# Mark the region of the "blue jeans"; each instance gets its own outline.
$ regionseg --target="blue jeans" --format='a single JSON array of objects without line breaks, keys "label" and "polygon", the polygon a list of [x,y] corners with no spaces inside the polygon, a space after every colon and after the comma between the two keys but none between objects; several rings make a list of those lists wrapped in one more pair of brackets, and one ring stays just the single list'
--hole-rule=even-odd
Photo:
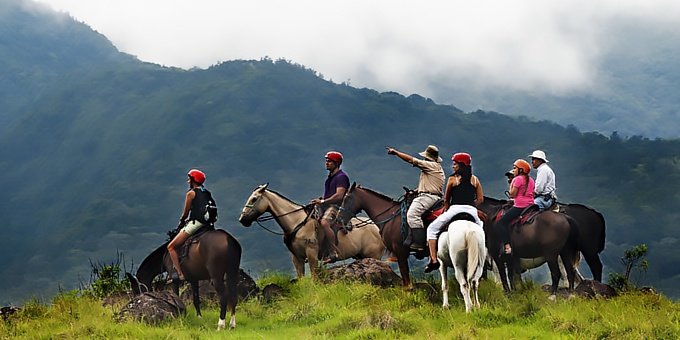
[{"label": "blue jeans", "polygon": [[555,202],[553,198],[548,197],[544,196],[536,196],[534,200],[534,203],[538,206],[541,211],[545,210],[551,207],[554,203]]}]

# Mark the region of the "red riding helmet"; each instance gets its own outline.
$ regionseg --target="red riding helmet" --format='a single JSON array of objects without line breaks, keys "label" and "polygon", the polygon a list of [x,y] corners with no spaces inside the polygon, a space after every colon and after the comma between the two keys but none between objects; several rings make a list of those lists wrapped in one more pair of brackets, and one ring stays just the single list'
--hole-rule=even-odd
[{"label": "red riding helmet", "polygon": [[452,156],[451,160],[455,162],[465,164],[466,166],[470,166],[471,162],[471,156],[467,153],[457,153]]},{"label": "red riding helmet", "polygon": [[192,169],[188,172],[188,176],[195,182],[199,184],[203,184],[206,178],[206,175],[201,171],[196,169]]},{"label": "red riding helmet", "polygon": [[518,168],[523,170],[525,174],[529,174],[530,172],[531,167],[528,162],[522,159],[518,159],[512,164]]},{"label": "red riding helmet", "polygon": [[343,160],[343,156],[340,152],[334,151],[330,151],[326,153],[325,158],[334,162],[339,165],[341,164]]}]

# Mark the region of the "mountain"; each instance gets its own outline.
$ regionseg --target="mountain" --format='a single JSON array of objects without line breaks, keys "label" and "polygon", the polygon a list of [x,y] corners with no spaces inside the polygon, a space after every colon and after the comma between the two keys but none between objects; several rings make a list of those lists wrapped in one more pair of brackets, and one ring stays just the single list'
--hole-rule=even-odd
[{"label": "mountain", "polygon": [[[468,112],[416,95],[405,97],[397,93],[360,89],[327,81],[315,71],[287,60],[239,60],[222,63],[203,70],[184,70],[143,63],[112,49],[107,39],[69,19],[54,24],[51,40],[39,34],[27,35],[4,48],[0,98],[11,98],[0,133],[0,184],[7,189],[8,197],[0,207],[2,224],[0,280],[0,303],[21,301],[33,295],[49,296],[61,288],[69,289],[87,281],[91,262],[106,261],[123,252],[129,271],[165,239],[165,231],[176,226],[186,188],[186,171],[194,166],[203,170],[220,210],[219,225],[235,235],[244,246],[243,267],[256,274],[271,270],[293,270],[281,238],[258,228],[241,228],[236,220],[248,195],[258,185],[269,181],[271,188],[302,204],[322,194],[325,175],[323,156],[328,149],[343,151],[346,160],[343,166],[352,180],[397,198],[405,186],[415,186],[418,172],[384,152],[387,144],[414,155],[430,144],[438,145],[444,156],[463,150],[472,154],[474,171],[483,183],[486,195],[501,197],[506,186],[503,174],[516,158],[523,158],[534,149],[545,149],[558,178],[560,201],[586,203],[603,213],[607,221],[608,241],[603,257],[605,273],[623,270],[618,260],[624,250],[638,243],[648,243],[650,268],[644,280],[672,296],[680,296],[676,286],[680,256],[675,207],[680,199],[675,190],[680,184],[680,141],[580,132],[576,127],[483,111]],[[55,48],[53,40],[67,42],[74,29],[63,26],[81,27],[78,47]],[[0,41],[4,43],[20,36],[23,25],[3,25]],[[55,13],[24,17],[24,26],[44,25]],[[13,88],[10,79],[18,79],[18,72],[27,74],[21,87]],[[34,59],[26,60],[28,46],[36,50]],[[99,52],[83,57],[82,50]],[[33,91],[43,86],[39,96]]]},{"label": "mountain", "polygon": [[680,111],[680,97],[676,95],[680,82],[680,59],[674,57],[679,54],[680,38],[677,28],[647,23],[616,24],[601,33],[608,37],[605,46],[598,46],[598,63],[593,67],[597,69],[588,91],[574,91],[550,93],[543,89],[530,91],[512,90],[507,88],[475,86],[464,82],[451,84],[431,84],[436,91],[433,96],[440,101],[457,103],[461,108],[472,109],[496,110],[512,116],[527,116],[536,119],[553,121],[563,125],[572,124],[585,131],[597,131],[608,135],[617,131],[620,135],[671,138],[680,138],[680,125],[677,121]]}]

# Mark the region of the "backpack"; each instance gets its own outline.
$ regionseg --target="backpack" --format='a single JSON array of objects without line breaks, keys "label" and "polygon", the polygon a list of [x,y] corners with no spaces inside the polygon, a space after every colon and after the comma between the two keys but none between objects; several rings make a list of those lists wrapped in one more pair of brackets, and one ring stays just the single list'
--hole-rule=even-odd
[{"label": "backpack", "polygon": [[206,223],[212,225],[217,221],[218,215],[216,203],[212,197],[211,193],[208,191],[206,191],[208,198],[207,202],[204,207],[203,210],[203,217]]}]

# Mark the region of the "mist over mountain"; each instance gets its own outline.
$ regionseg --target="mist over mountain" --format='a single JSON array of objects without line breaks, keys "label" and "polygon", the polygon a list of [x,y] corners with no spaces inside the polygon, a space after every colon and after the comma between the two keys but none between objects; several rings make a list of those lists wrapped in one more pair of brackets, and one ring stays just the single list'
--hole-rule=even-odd
[{"label": "mist over mountain", "polygon": [[676,94],[680,85],[680,60],[675,56],[679,53],[680,39],[677,29],[641,23],[614,26],[602,34],[609,37],[607,46],[601,46],[600,65],[591,85],[584,91],[556,92],[552,93],[543,89],[521,91],[478,84],[476,80],[452,84],[433,81],[431,88],[435,89],[434,97],[443,102],[451,102],[466,110],[493,110],[514,116],[524,116],[553,121],[563,125],[573,124],[583,131],[596,131],[608,135],[615,131],[624,136],[638,136],[669,138],[680,138],[680,126],[677,119],[680,115],[680,97]]},{"label": "mist over mountain", "polygon": [[[602,255],[606,273],[623,270],[618,260],[626,248],[643,242],[650,246],[650,268],[644,280],[670,295],[679,296],[678,286],[680,251],[677,229],[680,175],[680,141],[583,132],[572,126],[484,111],[465,112],[451,105],[440,105],[425,97],[355,88],[325,80],[315,71],[288,60],[234,60],[205,69],[183,70],[144,63],[117,51],[105,37],[62,15],[35,9],[22,1],[0,0],[0,99],[4,105],[0,115],[0,184],[9,192],[0,209],[4,237],[0,239],[0,252],[4,262],[0,267],[0,303],[18,302],[33,296],[49,296],[61,288],[70,289],[88,280],[90,261],[111,261],[120,250],[131,267],[139,264],[146,254],[165,240],[165,232],[176,226],[186,189],[186,170],[197,167],[207,172],[207,184],[221,209],[218,225],[236,236],[244,247],[242,266],[256,275],[268,270],[292,271],[290,258],[281,238],[254,226],[246,230],[236,220],[248,195],[258,185],[269,181],[271,188],[302,204],[323,193],[324,170],[323,155],[330,149],[342,151],[346,160],[343,167],[352,180],[397,198],[404,186],[415,187],[418,171],[385,154],[387,144],[414,155],[431,143],[439,146],[443,156],[464,150],[472,154],[475,174],[482,180],[487,196],[502,197],[505,185],[503,174],[516,158],[525,158],[533,149],[545,149],[558,178],[560,201],[588,204],[604,214],[607,221],[607,247]],[[610,108],[593,100],[593,110],[605,112]]]}]

